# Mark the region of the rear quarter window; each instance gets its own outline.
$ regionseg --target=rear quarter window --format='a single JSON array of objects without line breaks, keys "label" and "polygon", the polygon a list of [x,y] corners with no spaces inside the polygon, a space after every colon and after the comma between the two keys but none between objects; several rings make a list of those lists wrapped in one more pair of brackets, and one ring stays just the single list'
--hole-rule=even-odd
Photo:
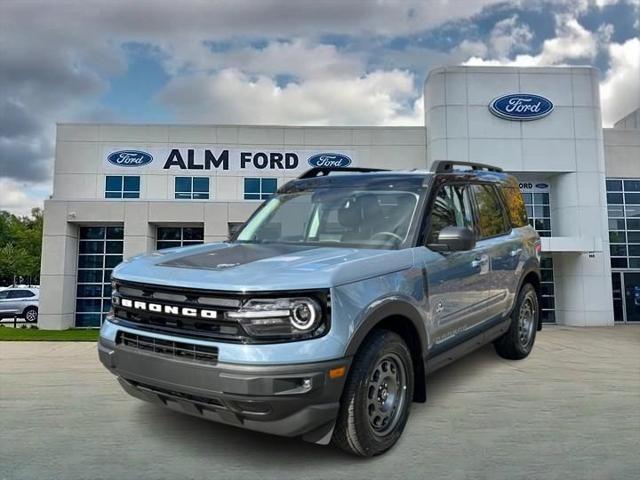
[{"label": "rear quarter window", "polygon": [[493,185],[482,184],[480,185],[472,185],[476,202],[478,217],[478,222],[481,238],[489,238],[508,233],[511,228],[505,216],[503,207],[498,197],[498,194]]},{"label": "rear quarter window", "polygon": [[524,200],[520,191],[518,182],[515,178],[510,177],[499,185],[499,189],[503,197],[509,219],[511,224],[514,228],[526,226],[528,223],[528,219]]}]

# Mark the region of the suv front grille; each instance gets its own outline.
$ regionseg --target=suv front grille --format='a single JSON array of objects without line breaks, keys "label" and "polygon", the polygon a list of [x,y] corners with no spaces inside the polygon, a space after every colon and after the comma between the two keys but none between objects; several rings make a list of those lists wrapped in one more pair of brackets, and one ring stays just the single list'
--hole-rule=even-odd
[{"label": "suv front grille", "polygon": [[130,332],[120,331],[117,337],[116,343],[125,347],[162,355],[184,360],[202,362],[214,365],[218,363],[218,347],[206,346],[160,339],[148,336],[131,333]]},{"label": "suv front grille", "polygon": [[[248,336],[242,327],[238,322],[225,319],[224,312],[238,309],[241,304],[241,298],[230,295],[219,295],[167,287],[126,283],[114,281],[112,304],[115,322],[144,330],[173,335],[213,339],[240,343],[248,340]],[[185,310],[193,316],[185,315]],[[136,308],[144,304],[145,308]],[[207,313],[206,318],[201,314]],[[168,314],[166,309],[171,309]]]},{"label": "suv front grille", "polygon": [[[112,279],[112,315],[109,321],[140,330],[190,338],[199,338],[234,343],[272,343],[277,340],[273,338],[260,339],[250,336],[238,320],[228,317],[226,313],[238,311],[248,298],[278,298],[282,296],[306,295],[306,291],[288,292],[233,293],[136,283]],[[327,309],[326,315],[330,315],[330,298],[328,291],[323,293],[320,301]],[[318,291],[313,291],[313,296],[318,296]]]}]

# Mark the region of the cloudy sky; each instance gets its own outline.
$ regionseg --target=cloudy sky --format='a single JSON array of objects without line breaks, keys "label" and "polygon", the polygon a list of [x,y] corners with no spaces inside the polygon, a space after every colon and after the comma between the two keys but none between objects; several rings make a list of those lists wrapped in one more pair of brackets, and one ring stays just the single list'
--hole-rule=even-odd
[{"label": "cloudy sky", "polygon": [[22,215],[50,194],[56,122],[226,123],[320,125],[423,125],[422,87],[426,72],[437,65],[452,64],[558,65],[565,64],[595,65],[601,70],[601,94],[605,127],[640,106],[640,0],[269,0],[141,0],[131,1],[109,0],[0,0],[0,207]]}]

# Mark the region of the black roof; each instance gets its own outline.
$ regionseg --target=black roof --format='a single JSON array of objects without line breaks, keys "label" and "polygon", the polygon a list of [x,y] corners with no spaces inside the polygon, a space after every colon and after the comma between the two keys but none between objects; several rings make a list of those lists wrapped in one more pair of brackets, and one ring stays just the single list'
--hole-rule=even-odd
[{"label": "black roof", "polygon": [[281,187],[278,191],[280,193],[293,193],[297,191],[310,190],[323,187],[335,188],[346,187],[388,188],[392,186],[396,188],[418,188],[425,185],[425,180],[432,178],[434,174],[425,170],[426,171],[381,171],[358,173],[354,173],[342,172],[338,175],[329,175],[295,179],[290,181]]},{"label": "black roof", "polygon": [[[480,178],[485,181],[494,182],[504,182],[510,176],[497,167],[482,164],[462,162],[434,162],[432,170],[421,169],[405,170],[389,170],[362,168],[314,168],[304,173],[297,179],[291,180],[279,189],[278,193],[292,193],[297,191],[310,190],[322,187],[331,187],[335,188],[346,187],[389,188],[418,188],[427,185],[434,176],[456,176],[463,180],[468,180]],[[459,165],[469,168],[465,170],[458,170],[453,167]]]}]

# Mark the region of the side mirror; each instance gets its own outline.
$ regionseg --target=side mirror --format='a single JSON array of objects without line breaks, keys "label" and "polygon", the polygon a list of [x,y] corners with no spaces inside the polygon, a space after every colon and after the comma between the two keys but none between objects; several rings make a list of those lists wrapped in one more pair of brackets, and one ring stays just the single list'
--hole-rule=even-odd
[{"label": "side mirror", "polygon": [[465,227],[449,226],[444,228],[439,232],[437,244],[432,244],[428,245],[429,248],[436,251],[466,251],[471,250],[475,247],[476,241],[474,232],[468,228]]}]

